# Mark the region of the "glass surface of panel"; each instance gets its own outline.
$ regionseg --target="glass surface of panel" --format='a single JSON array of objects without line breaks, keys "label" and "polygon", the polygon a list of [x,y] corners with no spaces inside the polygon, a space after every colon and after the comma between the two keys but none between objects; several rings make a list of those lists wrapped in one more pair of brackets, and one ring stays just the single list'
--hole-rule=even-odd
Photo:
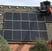
[{"label": "glass surface of panel", "polygon": [[13,31],[13,40],[16,41],[21,41],[21,31]]},{"label": "glass surface of panel", "polygon": [[47,32],[40,32],[40,38],[44,40],[48,40],[48,37]]},{"label": "glass surface of panel", "polygon": [[39,14],[37,16],[38,21],[45,21],[45,17],[44,17]]},{"label": "glass surface of panel", "polygon": [[13,29],[20,29],[20,22],[14,21],[13,22]]},{"label": "glass surface of panel", "polygon": [[4,29],[12,29],[12,21],[4,21]]},{"label": "glass surface of panel", "polygon": [[39,24],[39,30],[46,30],[46,27],[45,22],[41,22],[37,23]]},{"label": "glass surface of panel", "polygon": [[30,41],[30,36],[29,31],[22,31],[22,41]]},{"label": "glass surface of panel", "polygon": [[37,14],[29,14],[29,17],[30,21],[36,21],[37,20],[36,17],[37,19],[36,15]]},{"label": "glass surface of panel", "polygon": [[4,38],[8,40],[12,40],[12,31],[8,30],[5,30],[4,33]]},{"label": "glass surface of panel", "polygon": [[0,35],[3,36],[3,30],[0,30]]},{"label": "glass surface of panel", "polygon": [[30,30],[37,30],[38,29],[37,26],[37,22],[30,22]]},{"label": "glass surface of panel", "polygon": [[20,13],[13,13],[13,20],[20,20]]},{"label": "glass surface of panel", "polygon": [[48,23],[52,23],[52,16],[50,15],[46,17],[46,22]]},{"label": "glass surface of panel", "polygon": [[31,31],[31,40],[34,41],[39,39],[39,35],[38,31]]},{"label": "glass surface of panel", "polygon": [[22,20],[28,20],[28,13],[21,13]]},{"label": "glass surface of panel", "polygon": [[29,30],[29,22],[22,22],[22,29],[25,30]]},{"label": "glass surface of panel", "polygon": [[6,12],[4,15],[4,20],[12,20],[12,13]]}]

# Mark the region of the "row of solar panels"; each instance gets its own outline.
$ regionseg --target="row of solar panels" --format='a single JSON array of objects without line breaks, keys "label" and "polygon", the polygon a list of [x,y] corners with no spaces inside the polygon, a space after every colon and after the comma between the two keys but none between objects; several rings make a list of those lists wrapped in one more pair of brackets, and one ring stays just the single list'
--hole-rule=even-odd
[{"label": "row of solar panels", "polygon": [[19,30],[46,30],[46,27],[45,22],[26,22],[14,21],[4,21],[3,28],[5,29],[9,29],[13,30],[11,29],[16,30],[14,29]]},{"label": "row of solar panels", "polygon": [[2,36],[5,36],[3,37],[9,41],[34,41],[39,39],[40,38],[41,39],[48,40],[48,36],[46,32],[42,31],[44,32],[40,31],[13,31],[7,30],[3,30],[3,33],[1,30],[0,32]]},{"label": "row of solar panels", "polygon": [[[12,13],[8,12],[10,13],[7,12],[5,13],[4,14],[4,20],[19,20],[17,21],[21,20],[24,21],[22,20],[26,21],[30,21],[28,20],[32,21],[36,21],[39,20],[40,21],[44,21],[44,20],[43,16],[42,18],[39,18],[39,16],[40,14],[28,13]],[[38,17],[38,18],[37,19],[37,17]]]}]

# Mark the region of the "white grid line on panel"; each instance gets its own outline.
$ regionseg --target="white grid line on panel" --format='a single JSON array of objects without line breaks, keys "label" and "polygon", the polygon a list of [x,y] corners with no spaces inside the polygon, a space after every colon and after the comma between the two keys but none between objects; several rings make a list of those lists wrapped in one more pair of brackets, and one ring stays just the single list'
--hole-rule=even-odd
[{"label": "white grid line on panel", "polygon": [[[21,42],[22,40],[22,22],[20,22],[20,26],[21,32]],[[22,20],[22,16],[20,12],[20,20]]]},{"label": "white grid line on panel", "polygon": [[12,41],[13,39],[13,12],[12,14]]},{"label": "white grid line on panel", "polygon": [[[30,30],[30,20],[29,14],[28,12],[28,16],[29,24],[29,30]],[[30,31],[29,31],[29,35],[30,37],[29,37],[31,41],[31,35]]]},{"label": "white grid line on panel", "polygon": [[[39,23],[38,18],[36,13],[37,24],[37,28],[38,28],[39,31],[39,27],[38,21]],[[40,40],[40,33],[38,30],[39,37]]]}]

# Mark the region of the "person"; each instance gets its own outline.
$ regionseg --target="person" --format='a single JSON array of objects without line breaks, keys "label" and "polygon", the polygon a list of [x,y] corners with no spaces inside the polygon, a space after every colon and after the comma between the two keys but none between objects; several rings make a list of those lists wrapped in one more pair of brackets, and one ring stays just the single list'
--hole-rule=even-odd
[{"label": "person", "polygon": [[49,8],[48,10],[51,15],[52,15],[52,8]]}]

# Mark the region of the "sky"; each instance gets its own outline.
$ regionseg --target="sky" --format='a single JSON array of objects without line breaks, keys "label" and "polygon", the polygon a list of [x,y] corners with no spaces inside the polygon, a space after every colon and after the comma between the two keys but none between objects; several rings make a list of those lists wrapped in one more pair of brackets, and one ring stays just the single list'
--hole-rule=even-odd
[{"label": "sky", "polygon": [[[46,0],[1,0],[0,3],[0,5],[6,5],[17,6],[40,6],[40,2],[44,1]],[[52,3],[52,0],[48,0],[51,2]],[[51,5],[52,5],[52,4],[51,4]]]}]

